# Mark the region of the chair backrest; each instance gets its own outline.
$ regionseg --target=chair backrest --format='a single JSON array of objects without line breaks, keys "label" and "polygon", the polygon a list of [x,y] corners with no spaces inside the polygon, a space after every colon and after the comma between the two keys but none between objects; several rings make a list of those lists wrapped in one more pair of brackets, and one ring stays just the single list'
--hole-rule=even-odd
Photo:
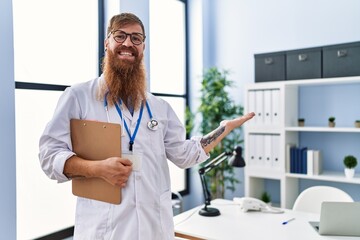
[{"label": "chair backrest", "polygon": [[294,203],[293,210],[300,211],[315,213],[320,213],[321,209],[321,203],[325,201],[349,202],[353,202],[352,197],[344,191],[334,187],[326,186],[316,186],[305,189],[303,192],[301,192]]}]

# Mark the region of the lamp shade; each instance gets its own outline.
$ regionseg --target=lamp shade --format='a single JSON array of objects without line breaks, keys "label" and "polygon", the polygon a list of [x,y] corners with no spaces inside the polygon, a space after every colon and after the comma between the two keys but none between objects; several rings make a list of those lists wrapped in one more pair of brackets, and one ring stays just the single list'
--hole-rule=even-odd
[{"label": "lamp shade", "polygon": [[246,166],[246,164],[242,156],[242,148],[241,146],[237,146],[234,151],[233,154],[233,156],[229,159],[228,164],[233,167],[239,167],[241,168]]}]

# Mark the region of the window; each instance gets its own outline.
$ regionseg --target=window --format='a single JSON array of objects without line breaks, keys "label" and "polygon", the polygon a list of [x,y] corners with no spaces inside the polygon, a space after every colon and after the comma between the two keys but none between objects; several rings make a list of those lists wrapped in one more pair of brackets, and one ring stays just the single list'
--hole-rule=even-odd
[{"label": "window", "polygon": [[[187,103],[187,86],[186,49],[186,5],[185,1],[173,0],[150,0],[150,30],[150,91],[156,95],[161,96],[169,102],[181,120],[185,123],[185,111]],[[172,184],[172,190],[180,192],[183,194],[187,192],[186,171],[181,169],[170,163],[170,172]]]},{"label": "window", "polygon": [[15,73],[16,89],[15,93],[16,109],[16,144],[17,218],[17,239],[33,239],[74,226],[75,199],[71,193],[71,183],[58,184],[54,181],[50,181],[40,168],[38,157],[38,146],[39,138],[46,124],[52,116],[57,101],[65,86],[95,78],[98,74],[98,1],[79,0],[75,1],[69,0],[13,0],[14,43]]},{"label": "window", "polygon": [[[97,76],[98,56],[98,33],[97,2],[93,1],[79,0],[75,1],[67,0],[54,0],[50,1],[42,0],[13,0],[14,18],[15,77],[16,81],[38,83],[69,85],[88,80]],[[94,51],[89,51],[89,49],[94,49]],[[81,11],[81,17],[78,16]]]},{"label": "window", "polygon": [[[36,238],[74,226],[75,199],[71,194],[71,187],[69,183],[59,184],[48,179],[39,166],[38,153],[38,146],[39,138],[46,124],[51,117],[58,99],[62,92],[67,86],[94,78],[99,75],[99,60],[103,55],[104,7],[104,1],[72,0],[13,0],[15,67],[16,134],[17,208],[17,236],[19,240]],[[152,1],[150,12],[154,12],[157,4],[164,5],[174,13],[168,16],[158,15],[171,19],[171,23],[177,30],[173,32],[168,32],[165,22],[158,24],[159,17],[152,16],[152,21],[172,38],[173,52],[169,54],[162,50],[156,50],[165,46],[163,41],[152,40],[155,44],[151,46],[152,51],[161,53],[153,56],[151,69],[153,74],[150,89],[154,94],[164,98],[169,102],[178,114],[179,118],[184,120],[185,107],[187,103],[186,84],[186,72],[185,3],[177,0],[168,1],[158,1]],[[173,186],[173,190],[182,191],[186,190],[186,171],[170,165]],[[166,39],[163,33],[159,34],[155,32],[150,35]],[[172,63],[166,66],[164,62]]]}]

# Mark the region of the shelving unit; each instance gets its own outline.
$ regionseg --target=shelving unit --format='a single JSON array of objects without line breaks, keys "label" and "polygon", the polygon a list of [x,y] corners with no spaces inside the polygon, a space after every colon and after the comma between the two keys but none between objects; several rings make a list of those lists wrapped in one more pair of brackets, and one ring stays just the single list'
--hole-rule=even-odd
[{"label": "shelving unit", "polygon": [[[286,144],[304,145],[308,144],[300,137],[304,134],[318,134],[327,135],[344,136],[341,134],[354,134],[360,137],[360,128],[351,127],[348,123],[345,127],[340,125],[333,128],[327,127],[324,121],[323,126],[311,125],[306,125],[303,127],[297,127],[297,121],[299,117],[299,106],[302,101],[299,91],[302,87],[335,86],[343,86],[349,84],[354,84],[360,87],[360,76],[352,77],[312,79],[287,81],[267,82],[255,83],[247,86],[245,90],[245,112],[249,112],[253,111],[257,114],[254,121],[250,121],[244,126],[245,138],[245,160],[247,163],[245,170],[245,196],[260,198],[261,194],[266,190],[266,180],[273,180],[278,182],[280,190],[280,201],[279,205],[284,208],[292,208],[293,204],[299,193],[299,180],[317,180],[330,182],[360,185],[360,174],[356,174],[353,179],[347,179],[344,174],[343,167],[339,167],[339,163],[335,164],[337,169],[326,169],[319,175],[311,175],[290,173],[286,171],[289,161],[286,152]],[[266,139],[269,136],[277,136],[276,144],[269,143]],[[277,90],[276,95],[277,99],[265,95],[273,90]],[[274,159],[267,161],[269,153],[272,158],[276,158],[276,168]],[[323,164],[327,164],[328,159],[323,158]],[[266,116],[270,116],[270,120],[264,120]],[[321,149],[325,152],[331,149]],[[270,121],[273,117],[277,121]],[[346,106],[352,111],[351,106]],[[337,101],[342,101],[342,99],[337,99]],[[329,116],[321,116],[325,118]],[[359,103],[354,103],[354,106]]]}]

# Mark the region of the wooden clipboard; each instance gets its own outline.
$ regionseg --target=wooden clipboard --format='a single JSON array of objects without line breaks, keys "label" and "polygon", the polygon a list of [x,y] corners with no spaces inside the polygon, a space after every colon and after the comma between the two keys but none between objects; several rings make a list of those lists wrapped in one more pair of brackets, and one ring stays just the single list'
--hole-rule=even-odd
[{"label": "wooden clipboard", "polygon": [[[71,138],[73,150],[79,157],[89,160],[101,160],[110,157],[121,157],[121,128],[120,124],[76,119],[71,119],[70,124]],[[100,178],[74,178],[72,181],[72,193],[77,196],[106,202],[116,204],[121,204],[121,188],[114,186]]]}]

